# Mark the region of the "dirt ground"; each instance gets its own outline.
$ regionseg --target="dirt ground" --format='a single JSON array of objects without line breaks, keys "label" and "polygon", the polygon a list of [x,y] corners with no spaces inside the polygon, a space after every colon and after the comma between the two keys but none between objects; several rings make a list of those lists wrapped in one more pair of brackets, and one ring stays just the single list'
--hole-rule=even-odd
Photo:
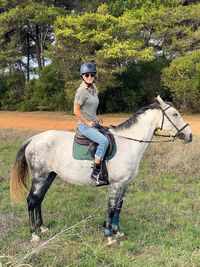
[{"label": "dirt ground", "polygon": [[[69,115],[63,112],[22,112],[0,111],[0,128],[4,129],[8,128],[29,130],[43,131],[51,129],[62,130],[76,130],[77,120],[73,115]],[[116,125],[123,121],[127,119],[130,115],[122,114],[108,114],[99,116],[99,118],[102,118],[104,122],[104,125]],[[200,115],[185,115],[184,118],[186,122],[190,124],[193,134],[200,135]]]}]

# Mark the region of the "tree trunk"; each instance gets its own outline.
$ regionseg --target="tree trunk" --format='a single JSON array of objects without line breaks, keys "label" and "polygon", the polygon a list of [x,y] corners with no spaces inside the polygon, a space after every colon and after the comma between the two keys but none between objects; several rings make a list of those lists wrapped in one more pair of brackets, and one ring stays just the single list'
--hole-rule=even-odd
[{"label": "tree trunk", "polygon": [[31,80],[30,79],[30,45],[29,40],[29,36],[27,33],[27,81]]},{"label": "tree trunk", "polygon": [[40,73],[42,69],[43,68],[42,61],[41,45],[40,30],[39,26],[36,23],[36,54],[38,65],[38,69]]}]

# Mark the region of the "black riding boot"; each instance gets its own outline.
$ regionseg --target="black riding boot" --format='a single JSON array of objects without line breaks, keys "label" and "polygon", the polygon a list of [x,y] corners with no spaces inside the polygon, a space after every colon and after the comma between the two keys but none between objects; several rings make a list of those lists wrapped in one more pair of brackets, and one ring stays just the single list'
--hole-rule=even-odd
[{"label": "black riding boot", "polygon": [[96,186],[100,186],[107,185],[108,183],[108,181],[105,181],[104,178],[103,173],[101,171],[101,164],[98,164],[94,163],[93,168],[93,170],[91,175],[92,181],[93,179],[96,183]]}]

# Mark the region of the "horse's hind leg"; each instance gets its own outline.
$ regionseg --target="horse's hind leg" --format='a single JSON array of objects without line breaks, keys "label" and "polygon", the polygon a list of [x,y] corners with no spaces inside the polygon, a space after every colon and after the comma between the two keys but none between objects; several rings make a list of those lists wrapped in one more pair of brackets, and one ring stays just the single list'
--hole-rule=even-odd
[{"label": "horse's hind leg", "polygon": [[30,227],[30,231],[32,235],[32,240],[30,241],[39,241],[39,237],[36,233],[36,232],[39,227],[43,233],[46,229],[43,225],[42,213],[41,209],[41,205],[45,195],[52,183],[57,173],[51,172],[47,175],[47,178],[41,177],[33,177],[32,182],[32,186],[29,195],[27,199],[28,205],[29,219]]}]

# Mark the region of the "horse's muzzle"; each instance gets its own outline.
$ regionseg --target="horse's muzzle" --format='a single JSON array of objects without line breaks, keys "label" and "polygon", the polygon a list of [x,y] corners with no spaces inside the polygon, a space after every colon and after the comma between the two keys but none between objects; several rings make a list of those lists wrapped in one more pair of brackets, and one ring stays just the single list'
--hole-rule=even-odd
[{"label": "horse's muzzle", "polygon": [[193,136],[191,132],[189,135],[185,135],[183,132],[179,132],[176,136],[178,138],[185,141],[185,143],[188,143],[192,142],[193,138]]}]

